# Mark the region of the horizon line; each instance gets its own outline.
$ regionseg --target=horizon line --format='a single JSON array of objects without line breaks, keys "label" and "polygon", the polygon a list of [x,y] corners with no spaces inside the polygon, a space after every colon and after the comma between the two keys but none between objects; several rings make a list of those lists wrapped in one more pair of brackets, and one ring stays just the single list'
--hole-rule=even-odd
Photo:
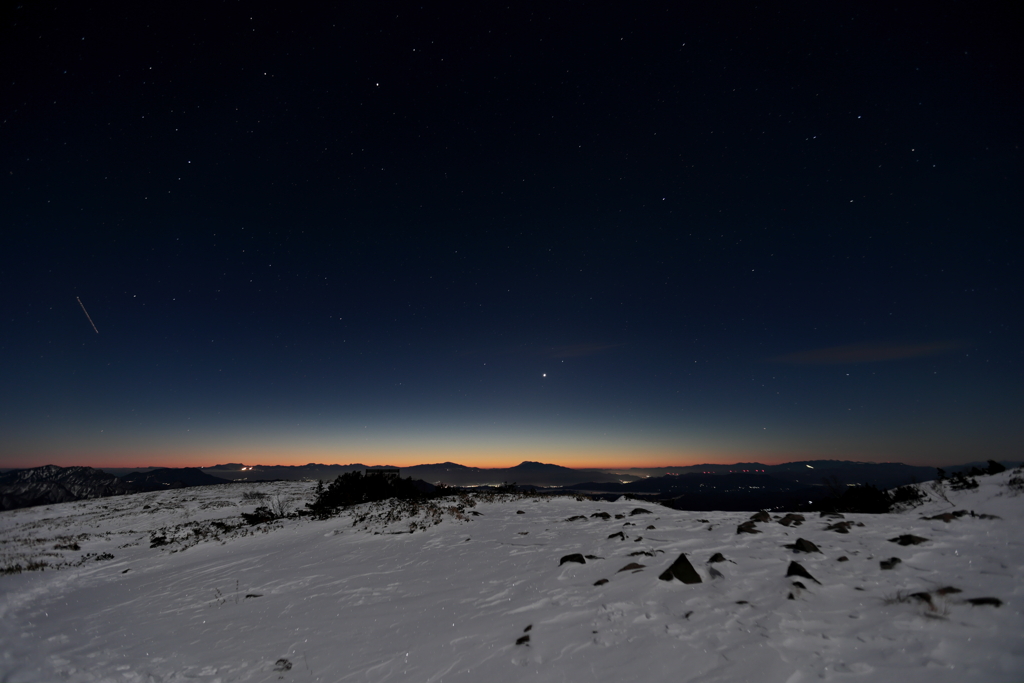
[{"label": "horizon line", "polygon": [[[768,467],[796,464],[821,462],[854,464],[895,465],[903,465],[911,467],[940,467],[944,465],[928,464],[910,464],[901,461],[887,460],[851,460],[819,458],[820,459],[780,461],[769,463],[748,460],[729,463],[702,462],[702,463],[666,465],[590,466],[574,467],[532,460],[524,460],[515,465],[486,467],[462,464],[454,461],[426,462],[413,465],[369,464],[359,462],[341,463],[320,463],[314,462],[292,465],[255,463],[251,465],[240,462],[219,463],[212,465],[136,465],[132,466],[112,465],[54,465],[50,463],[38,465],[15,467],[0,467],[1,471],[10,471],[52,466],[64,468],[78,466],[83,466],[101,470],[113,469],[124,470],[185,469],[215,470],[226,465],[236,465],[240,467],[257,468],[285,467],[289,468],[308,467],[348,467],[408,469],[418,467],[450,465],[479,470],[500,470],[511,469],[530,464],[550,466],[577,471],[597,471],[614,473],[632,470],[662,470],[707,467],[735,467],[757,465]],[[977,459],[956,464],[966,464],[985,461],[988,459]],[[1012,459],[1005,462],[1019,462]]]}]

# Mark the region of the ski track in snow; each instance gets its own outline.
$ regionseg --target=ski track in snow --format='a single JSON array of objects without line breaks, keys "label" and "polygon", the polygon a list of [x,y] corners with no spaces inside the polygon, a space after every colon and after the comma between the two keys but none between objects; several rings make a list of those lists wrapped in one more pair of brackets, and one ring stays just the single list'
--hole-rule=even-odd
[{"label": "ski track in snow", "polygon": [[[759,534],[736,534],[750,513],[676,511],[639,501],[599,502],[569,498],[493,497],[472,507],[480,516],[447,513],[439,524],[408,534],[409,520],[385,524],[375,517],[354,525],[365,505],[330,520],[289,519],[200,538],[194,530],[216,519],[235,524],[259,503],[241,499],[246,490],[280,496],[292,510],[311,498],[311,483],[287,482],[199,487],[0,512],[0,568],[44,560],[48,569],[0,576],[0,681],[142,682],[317,681],[779,681],[898,681],[902,683],[1024,681],[1023,498],[1005,485],[1013,472],[978,478],[981,488],[937,496],[916,509],[885,515],[845,515],[848,521],[864,523],[843,534],[825,530],[828,521],[810,513],[801,527],[758,522]],[[657,578],[683,551],[704,582],[691,585]],[[799,561],[818,581],[797,589],[785,574],[791,560]],[[963,516],[949,523],[921,518],[958,509],[998,515],[1001,520]],[[796,553],[783,547],[800,537],[815,543],[822,553]],[[910,533],[930,539],[921,545],[901,546],[887,539]],[[991,596],[1003,600],[1001,607],[970,605],[964,599]],[[582,564],[558,561],[572,552],[599,557]],[[883,571],[878,562],[896,556],[903,562]],[[945,585],[964,591],[941,597],[933,592]],[[908,596],[931,590],[932,605]],[[169,545],[149,547],[164,532]],[[53,548],[75,540],[80,550]],[[590,517],[600,510],[614,515],[608,520]],[[727,562],[707,563],[719,551]],[[638,505],[652,513],[629,516]],[[620,572],[631,561],[645,567]]]}]

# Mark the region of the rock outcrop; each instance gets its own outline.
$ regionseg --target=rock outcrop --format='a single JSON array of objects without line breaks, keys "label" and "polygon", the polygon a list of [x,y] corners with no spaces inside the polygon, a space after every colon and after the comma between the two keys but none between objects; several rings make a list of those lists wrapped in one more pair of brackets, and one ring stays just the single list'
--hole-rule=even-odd
[{"label": "rock outcrop", "polygon": [[685,553],[681,553],[672,565],[659,576],[659,579],[669,581],[675,578],[687,584],[703,583],[700,576],[686,557]]}]

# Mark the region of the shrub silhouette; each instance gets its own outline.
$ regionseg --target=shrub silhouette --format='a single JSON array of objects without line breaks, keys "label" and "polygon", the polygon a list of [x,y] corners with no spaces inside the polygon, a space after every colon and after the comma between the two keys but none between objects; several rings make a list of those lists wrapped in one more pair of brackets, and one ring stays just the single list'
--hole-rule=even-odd
[{"label": "shrub silhouette", "polygon": [[988,467],[982,470],[983,474],[992,475],[1001,473],[1006,471],[1006,467],[1000,463],[991,459],[987,460]]},{"label": "shrub silhouette", "polygon": [[419,498],[423,496],[410,478],[403,479],[386,477],[378,474],[367,475],[359,471],[353,471],[339,476],[325,487],[321,481],[316,488],[314,502],[305,504],[309,513],[320,519],[325,519],[336,513],[339,508],[362,503],[397,498],[405,500]]},{"label": "shrub silhouette", "polygon": [[914,503],[923,502],[924,496],[918,487],[911,485],[898,487],[889,493],[892,503]]},{"label": "shrub silhouette", "polygon": [[[276,495],[274,499],[270,500],[267,504],[258,506],[252,513],[242,513],[242,517],[247,524],[254,525],[279,519],[284,518],[289,516],[287,505],[280,495]],[[257,496],[251,496],[247,498],[243,494],[243,500],[267,500],[267,494],[261,494]]]},{"label": "shrub silhouette", "polygon": [[960,472],[953,475],[949,480],[950,488],[955,491],[967,490],[975,488],[979,486],[976,480]]},{"label": "shrub silhouette", "polygon": [[[970,471],[966,473],[966,476],[973,477],[997,474],[1005,471],[1006,469],[1003,465],[993,460],[989,459],[987,462],[988,466],[980,470],[977,466],[973,466]],[[962,472],[960,476],[963,476]],[[968,488],[974,488],[969,486]]]},{"label": "shrub silhouette", "polygon": [[1024,493],[1024,467],[1018,467],[1008,481],[1007,484],[1011,491],[1018,493]]},{"label": "shrub silhouette", "polygon": [[259,506],[251,513],[242,513],[241,515],[247,524],[254,525],[274,520],[279,517],[268,506]]}]

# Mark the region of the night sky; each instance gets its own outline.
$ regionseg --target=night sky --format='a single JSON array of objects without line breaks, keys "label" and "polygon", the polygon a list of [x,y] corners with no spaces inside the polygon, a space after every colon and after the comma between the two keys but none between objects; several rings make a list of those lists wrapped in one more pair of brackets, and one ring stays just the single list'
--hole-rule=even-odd
[{"label": "night sky", "polygon": [[1012,3],[932,3],[911,7],[855,3],[726,4],[431,3],[133,3],[25,3],[0,17],[0,465],[183,466],[230,462],[411,464],[447,461],[485,467],[535,460],[580,468],[837,459],[940,465],[990,458],[1019,459],[1024,438],[1024,344],[1021,339],[1023,59]]}]

